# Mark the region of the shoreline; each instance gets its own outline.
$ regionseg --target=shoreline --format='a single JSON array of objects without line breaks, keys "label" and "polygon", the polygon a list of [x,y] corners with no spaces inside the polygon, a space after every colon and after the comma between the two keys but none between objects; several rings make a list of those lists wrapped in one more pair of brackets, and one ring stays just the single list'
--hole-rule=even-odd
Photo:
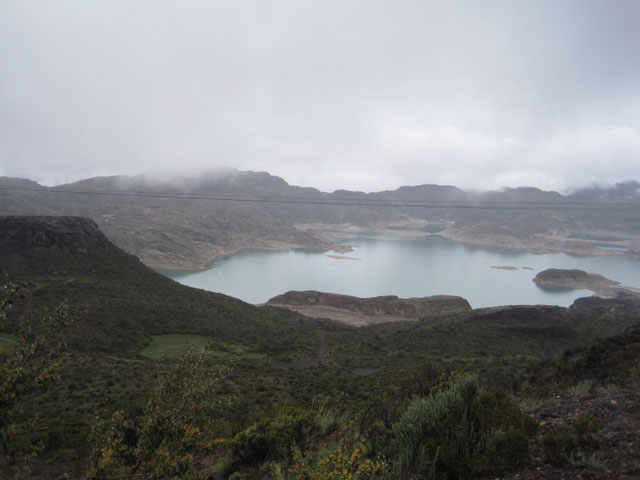
[{"label": "shoreline", "polygon": [[537,241],[518,244],[501,237],[468,239],[463,233],[444,230],[432,234],[420,229],[424,224],[410,223],[406,225],[387,226],[377,225],[365,227],[348,224],[337,225],[333,224],[302,224],[296,226],[304,231],[310,231],[321,234],[327,241],[328,246],[315,246],[269,242],[258,241],[234,248],[217,247],[208,249],[207,255],[200,253],[200,257],[209,256],[209,261],[200,263],[188,261],[180,262],[163,262],[140,258],[143,263],[152,268],[174,271],[200,272],[215,268],[214,262],[221,257],[234,255],[246,250],[267,251],[289,251],[301,249],[317,250],[319,254],[323,252],[348,253],[354,251],[353,247],[347,243],[338,243],[326,237],[347,241],[359,235],[367,234],[406,237],[419,237],[440,236],[449,240],[476,247],[493,248],[516,250],[539,255],[558,253],[583,256],[622,256],[638,261],[640,256],[633,246],[625,245],[626,250],[600,248],[592,245],[588,242],[578,241],[572,238],[559,236],[547,237],[536,237]]},{"label": "shoreline", "polygon": [[261,244],[244,246],[233,248],[221,248],[211,249],[216,251],[208,262],[204,263],[187,262],[179,263],[172,262],[168,263],[144,260],[140,258],[141,262],[150,268],[178,272],[182,271],[192,273],[200,272],[210,270],[215,268],[215,262],[223,257],[235,255],[244,251],[251,251],[266,252],[270,251],[277,252],[282,252],[298,250],[313,250],[319,253],[328,252],[334,252],[338,254],[351,252],[355,249],[349,245],[336,243],[331,248],[327,248],[319,246],[316,247],[307,245],[295,244],[283,245],[276,242],[266,246],[263,241]]}]

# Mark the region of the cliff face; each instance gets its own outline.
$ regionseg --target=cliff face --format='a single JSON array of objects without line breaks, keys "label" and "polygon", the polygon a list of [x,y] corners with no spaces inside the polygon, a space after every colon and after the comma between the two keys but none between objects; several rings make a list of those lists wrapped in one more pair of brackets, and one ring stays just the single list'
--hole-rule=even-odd
[{"label": "cliff face", "polygon": [[0,218],[0,253],[10,254],[15,253],[27,254],[39,249],[51,249],[69,252],[86,252],[91,248],[116,248],[104,235],[93,220],[87,218],[77,217],[20,216],[5,216]]}]

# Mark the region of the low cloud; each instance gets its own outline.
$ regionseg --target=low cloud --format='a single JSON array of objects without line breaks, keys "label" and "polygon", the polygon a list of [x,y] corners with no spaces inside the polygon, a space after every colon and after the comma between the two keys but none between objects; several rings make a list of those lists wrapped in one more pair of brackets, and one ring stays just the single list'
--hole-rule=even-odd
[{"label": "low cloud", "polygon": [[596,1],[589,0],[491,1],[488,5],[472,1],[370,1],[303,3],[291,0],[220,2],[190,1],[177,3],[157,1],[63,2],[7,0],[0,7],[0,175],[28,177],[51,184],[99,175],[166,171],[195,172],[219,166],[268,171],[297,184],[329,190],[340,188],[369,191],[395,188],[402,184],[445,183],[479,190],[521,185],[564,190],[590,184],[640,178],[640,64],[635,60],[640,33],[635,21],[640,15],[640,3],[634,0]]}]

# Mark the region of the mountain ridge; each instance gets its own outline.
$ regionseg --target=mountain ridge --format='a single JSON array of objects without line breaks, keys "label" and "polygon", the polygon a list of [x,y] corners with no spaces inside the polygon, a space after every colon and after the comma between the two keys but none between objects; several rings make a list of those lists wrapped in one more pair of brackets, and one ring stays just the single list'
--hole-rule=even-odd
[{"label": "mountain ridge", "polygon": [[[430,185],[402,186],[395,190],[369,193],[338,190],[329,194],[313,188],[289,185],[284,179],[265,172],[225,170],[198,176],[161,177],[149,175],[96,177],[53,187],[44,187],[31,180],[0,177],[0,215],[74,215],[91,217],[116,244],[139,257],[147,264],[159,267],[200,269],[209,267],[214,256],[234,253],[244,248],[284,250],[303,247],[330,251],[336,247],[322,231],[329,228],[425,235],[436,232],[454,240],[483,245],[521,248],[538,253],[562,251],[590,255],[640,255],[640,183],[633,181],[620,183],[610,189],[591,188],[564,195],[531,187],[508,188],[500,191],[468,192],[453,186]],[[602,249],[603,243],[618,249]],[[211,194],[216,198],[197,198]]]}]

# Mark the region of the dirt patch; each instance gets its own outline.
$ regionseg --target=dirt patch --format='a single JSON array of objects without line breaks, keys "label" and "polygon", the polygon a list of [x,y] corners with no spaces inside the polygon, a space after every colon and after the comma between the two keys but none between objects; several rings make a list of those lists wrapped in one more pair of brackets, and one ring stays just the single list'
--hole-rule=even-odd
[{"label": "dirt patch", "polygon": [[371,316],[355,312],[327,306],[317,306],[283,305],[271,304],[273,305],[292,310],[305,316],[311,318],[324,319],[336,321],[353,326],[363,326],[381,323],[404,321],[416,321],[405,317],[387,315]]}]

